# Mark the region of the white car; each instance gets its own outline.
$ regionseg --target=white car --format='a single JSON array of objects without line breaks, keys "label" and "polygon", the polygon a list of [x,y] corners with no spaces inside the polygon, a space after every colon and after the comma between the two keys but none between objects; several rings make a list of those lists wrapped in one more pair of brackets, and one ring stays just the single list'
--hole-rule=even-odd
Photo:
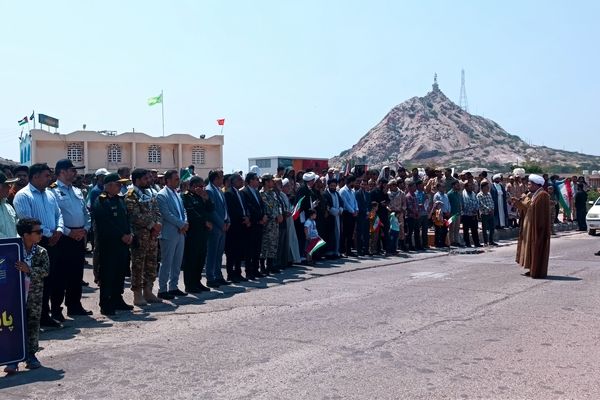
[{"label": "white car", "polygon": [[586,221],[589,235],[596,235],[596,230],[600,230],[600,197],[594,202],[590,201],[589,204],[593,205],[589,210],[586,216]]}]

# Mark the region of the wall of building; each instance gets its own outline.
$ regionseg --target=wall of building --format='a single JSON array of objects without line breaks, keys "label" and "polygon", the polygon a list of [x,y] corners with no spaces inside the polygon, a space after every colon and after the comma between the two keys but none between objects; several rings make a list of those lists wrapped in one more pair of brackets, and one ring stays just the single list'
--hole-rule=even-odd
[{"label": "wall of building", "polygon": [[[69,143],[80,143],[83,150],[83,156],[81,161],[72,161],[77,165],[85,165],[85,172],[93,172],[99,168],[106,168],[110,171],[116,171],[119,167],[126,166],[132,168],[137,167],[155,169],[162,171],[169,169],[180,169],[195,164],[197,173],[207,175],[211,169],[223,169],[223,136],[214,136],[202,139],[185,134],[175,134],[164,137],[152,137],[142,133],[126,133],[114,136],[109,136],[89,131],[79,131],[64,135],[54,134],[41,130],[31,130],[26,140],[22,141],[22,154],[31,153],[31,161],[24,161],[29,165],[40,162],[45,162],[53,167],[60,158],[67,158]],[[108,151],[111,144],[119,145],[122,153],[120,162],[108,162]],[[150,145],[158,145],[160,149],[160,162],[150,162],[148,158],[148,150]],[[194,163],[192,152],[196,148],[204,149],[203,163]]]}]

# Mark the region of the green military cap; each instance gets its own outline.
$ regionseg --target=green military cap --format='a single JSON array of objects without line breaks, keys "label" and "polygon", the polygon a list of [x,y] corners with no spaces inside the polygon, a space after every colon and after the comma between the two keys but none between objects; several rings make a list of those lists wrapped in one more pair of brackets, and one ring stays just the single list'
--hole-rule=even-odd
[{"label": "green military cap", "polygon": [[107,184],[112,182],[116,182],[122,184],[129,182],[129,179],[123,179],[116,173],[111,173],[107,175],[106,175],[104,179],[104,184]]}]

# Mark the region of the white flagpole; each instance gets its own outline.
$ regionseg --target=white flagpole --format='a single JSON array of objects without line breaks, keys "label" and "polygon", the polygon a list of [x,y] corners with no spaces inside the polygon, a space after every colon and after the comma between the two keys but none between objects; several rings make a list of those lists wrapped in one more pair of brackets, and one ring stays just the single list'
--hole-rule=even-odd
[{"label": "white flagpole", "polygon": [[165,133],[164,124],[164,99],[163,90],[161,90],[161,100],[162,118],[162,135],[164,138]]}]

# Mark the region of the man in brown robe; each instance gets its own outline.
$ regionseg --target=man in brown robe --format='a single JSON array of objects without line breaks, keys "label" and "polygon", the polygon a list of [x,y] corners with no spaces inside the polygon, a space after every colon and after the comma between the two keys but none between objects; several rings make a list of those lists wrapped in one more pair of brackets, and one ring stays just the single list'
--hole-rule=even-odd
[{"label": "man in brown robe", "polygon": [[525,275],[534,278],[545,278],[547,274],[550,247],[551,225],[548,217],[550,210],[550,199],[548,194],[543,188],[544,180],[540,175],[530,174],[528,183],[529,195],[519,198],[513,197],[513,204],[520,210],[522,224],[520,230],[516,256],[516,260],[520,265],[529,270]]}]

